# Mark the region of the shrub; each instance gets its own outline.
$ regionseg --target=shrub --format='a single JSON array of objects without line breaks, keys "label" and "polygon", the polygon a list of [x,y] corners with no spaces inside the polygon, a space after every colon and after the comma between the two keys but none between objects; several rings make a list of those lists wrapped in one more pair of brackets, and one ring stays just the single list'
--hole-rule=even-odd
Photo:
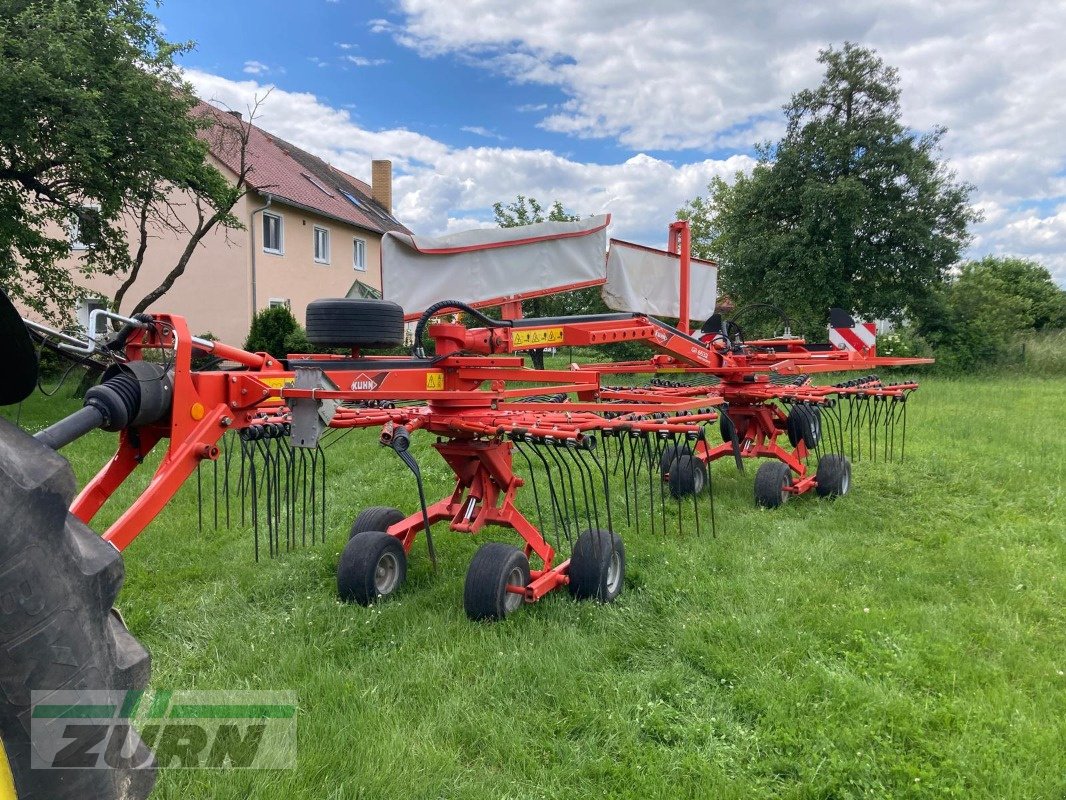
[{"label": "shrub", "polygon": [[254,352],[266,352],[282,359],[288,353],[286,340],[298,334],[306,341],[306,335],[294,316],[288,308],[283,306],[276,306],[261,310],[254,317],[248,336],[244,344],[244,349]]}]

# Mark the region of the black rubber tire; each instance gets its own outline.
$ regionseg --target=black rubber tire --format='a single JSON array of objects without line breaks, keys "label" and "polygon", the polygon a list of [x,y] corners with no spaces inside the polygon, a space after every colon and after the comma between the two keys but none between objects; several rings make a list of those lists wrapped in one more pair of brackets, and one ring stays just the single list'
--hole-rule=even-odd
[{"label": "black rubber tire", "polygon": [[707,485],[707,468],[703,461],[691,453],[680,453],[670,466],[668,483],[671,496],[675,499],[679,499],[701,493]]},{"label": "black rubber tire", "polygon": [[42,798],[50,800],[146,798],[155,783],[155,757],[132,729],[127,743],[135,748],[131,764],[144,764],[144,768],[96,769],[30,769],[29,723],[31,690],[94,689],[113,691],[116,703],[121,703],[126,690],[145,689],[150,675],[150,657],[111,608],[125,576],[120,553],[67,511],[75,490],[74,474],[66,460],[7,421],[0,418],[0,588],[0,733],[19,800]]},{"label": "black rubber tire", "polygon": [[406,515],[396,508],[390,507],[370,507],[363,510],[356,518],[351,527],[349,539],[360,533],[368,531],[387,531],[390,526],[406,519]]},{"label": "black rubber tire", "polygon": [[659,467],[662,478],[666,480],[673,462],[682,449],[675,445],[666,445],[663,450],[659,460]]},{"label": "black rubber tire", "polygon": [[507,584],[527,586],[530,580],[529,562],[524,552],[513,546],[499,542],[488,542],[480,547],[474,556],[467,571],[464,589],[464,609],[470,619],[476,621],[497,621],[503,619],[518,608],[524,600],[523,596],[506,591]]},{"label": "black rubber tire", "polygon": [[337,585],[338,595],[341,600],[366,606],[391,595],[402,586],[406,578],[407,563],[405,552],[400,540],[382,531],[363,531],[350,538],[341,555],[337,573]]},{"label": "black rubber tire", "polygon": [[818,444],[821,437],[821,424],[820,411],[816,406],[794,405],[790,411],[786,423],[786,430],[789,441],[794,448],[802,439],[808,449],[814,449]]},{"label": "black rubber tire", "polygon": [[602,603],[612,603],[622,592],[625,574],[625,551],[621,537],[612,531],[592,528],[581,533],[576,542],[571,556],[569,570],[569,592],[577,600],[592,599]]},{"label": "black rubber tire", "polygon": [[726,443],[732,442],[734,434],[735,433],[739,441],[739,431],[734,421],[727,413],[723,412],[719,416],[719,428],[722,441]]},{"label": "black rubber tire", "polygon": [[308,304],[306,312],[306,331],[308,339],[312,344],[324,347],[387,348],[402,345],[404,338],[403,308],[391,301],[355,298],[318,299]]},{"label": "black rubber tire", "polygon": [[784,489],[792,483],[792,471],[788,465],[779,461],[771,461],[761,465],[757,471],[754,484],[754,492],[756,503],[762,507],[771,508],[779,507],[787,502],[791,494]]},{"label": "black rubber tire", "polygon": [[816,491],[819,496],[832,498],[846,495],[850,489],[851,477],[851,465],[849,460],[841,454],[827,454],[819,458],[816,475]]}]

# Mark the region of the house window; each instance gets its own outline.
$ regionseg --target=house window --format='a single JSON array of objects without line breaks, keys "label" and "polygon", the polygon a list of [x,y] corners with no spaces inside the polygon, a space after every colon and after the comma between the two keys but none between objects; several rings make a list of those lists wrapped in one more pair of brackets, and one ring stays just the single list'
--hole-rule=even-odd
[{"label": "house window", "polygon": [[99,211],[99,205],[93,204],[79,207],[79,212],[71,216],[68,226],[68,234],[72,249],[82,251],[90,249],[95,242],[96,232],[92,229],[98,225]]},{"label": "house window", "polygon": [[354,239],[353,262],[354,269],[362,271],[366,271],[366,240],[356,238]]},{"label": "house window", "polygon": [[325,264],[330,264],[330,241],[329,230],[323,227],[315,226],[313,230],[314,244],[314,259],[316,263]]},{"label": "house window", "polygon": [[283,221],[280,215],[263,212],[263,251],[282,255],[283,252]]},{"label": "house window", "polygon": [[107,302],[99,298],[93,297],[82,297],[78,304],[77,317],[82,331],[93,338],[97,338],[108,335],[108,327],[107,318],[101,315],[97,317],[91,330],[90,325],[92,324],[91,315],[93,311],[107,308]]},{"label": "house window", "polygon": [[275,308],[279,307],[290,308],[290,300],[286,298],[269,298],[269,308]]}]

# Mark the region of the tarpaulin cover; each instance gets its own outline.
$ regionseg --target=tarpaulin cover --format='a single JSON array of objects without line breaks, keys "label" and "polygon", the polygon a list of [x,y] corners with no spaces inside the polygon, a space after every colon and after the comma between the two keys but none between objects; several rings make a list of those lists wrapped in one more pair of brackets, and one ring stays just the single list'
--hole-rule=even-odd
[{"label": "tarpaulin cover", "polygon": [[421,312],[434,303],[443,300],[456,300],[471,303],[509,297],[517,294],[561,287],[574,283],[605,279],[606,231],[610,215],[601,215],[576,222],[548,222],[512,228],[470,230],[436,238],[416,236],[395,232],[386,233],[382,241],[382,277],[384,297],[400,304],[408,314]]},{"label": "tarpaulin cover", "polygon": [[[680,256],[612,238],[607,263],[607,281],[600,291],[607,306],[618,311],[632,311],[655,316],[676,318],[680,316]],[[690,316],[692,320],[704,320],[713,313],[717,296],[717,266],[714,262],[693,258],[690,262]]]}]

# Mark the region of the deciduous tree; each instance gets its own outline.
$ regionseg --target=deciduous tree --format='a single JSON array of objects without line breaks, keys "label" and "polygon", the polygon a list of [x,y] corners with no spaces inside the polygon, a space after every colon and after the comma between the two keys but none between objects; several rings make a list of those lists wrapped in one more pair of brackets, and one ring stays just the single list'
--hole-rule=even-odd
[{"label": "deciduous tree", "polygon": [[215,210],[227,206],[234,187],[206,160],[207,144],[198,134],[202,122],[190,114],[197,100],[182,79],[173,59],[190,45],[167,42],[143,0],[0,0],[0,194],[0,284],[8,293],[42,313],[66,312],[73,306],[78,276],[60,262],[71,253],[70,226],[76,227],[80,240],[89,246],[79,258],[80,273],[123,273],[131,268],[131,252],[122,224],[123,213],[137,214],[164,186],[190,190]]},{"label": "deciduous tree", "polygon": [[679,214],[693,222],[697,253],[721,260],[723,289],[740,303],[767,302],[783,308],[797,320],[822,328],[829,306],[841,306],[867,318],[900,316],[939,285],[968,240],[968,226],[977,216],[967,203],[973,187],[957,182],[939,155],[944,128],[917,134],[902,123],[898,74],[871,50],[846,42],[841,49],[829,48],[819,54],[826,73],[820,86],[796,93],[785,108],[787,129],[780,142],[757,146],[758,162],[750,175],[738,174],[732,185],[718,178],[708,186],[709,197],[692,200]]}]

